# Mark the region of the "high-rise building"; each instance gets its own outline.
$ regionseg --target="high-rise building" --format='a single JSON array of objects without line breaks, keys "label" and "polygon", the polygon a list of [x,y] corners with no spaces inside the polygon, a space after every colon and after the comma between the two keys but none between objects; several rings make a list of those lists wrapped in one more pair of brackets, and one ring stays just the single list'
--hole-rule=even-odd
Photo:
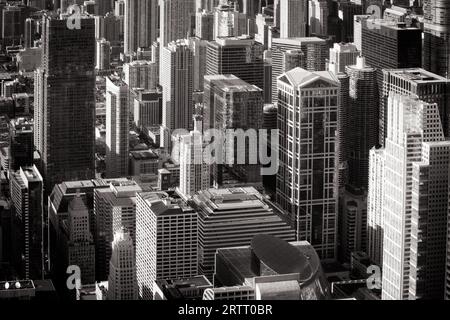
[{"label": "high-rise building", "polygon": [[220,38],[213,42],[209,42],[207,48],[206,75],[212,75],[231,74],[250,84],[255,85],[264,90],[264,71],[263,46],[246,36],[241,37]]},{"label": "high-rise building", "polygon": [[138,300],[138,290],[136,272],[135,247],[134,247],[132,238],[126,229],[121,229],[114,233],[114,239],[112,243],[112,253],[109,268],[108,287],[107,300]]},{"label": "high-rise building", "polygon": [[129,161],[129,118],[130,114],[129,105],[129,88],[121,79],[111,76],[106,79],[106,167],[106,177],[111,178],[125,177],[128,173]]},{"label": "high-rise building", "polygon": [[45,15],[43,19],[42,32],[42,60],[41,67],[35,73],[35,146],[40,155],[42,173],[45,179],[46,189],[50,192],[55,184],[65,181],[89,179],[94,178],[95,172],[94,160],[95,104],[95,46],[94,19],[84,16],[80,18],[81,29],[67,29],[67,20]]},{"label": "high-rise building", "polygon": [[271,207],[265,202],[264,197],[255,189],[250,187],[248,188],[220,189],[213,189],[201,191],[193,197],[193,206],[198,211],[199,217],[199,272],[211,280],[214,273],[214,257],[217,249],[250,245],[253,237],[259,234],[271,235],[287,241],[293,241],[295,238],[295,233],[285,221],[273,211]]},{"label": "high-rise building", "polygon": [[4,7],[1,13],[2,15],[2,43],[3,47],[17,45],[21,45],[21,38],[23,34],[24,28],[23,22],[25,19],[21,16],[25,14],[21,7],[12,5],[7,5],[9,6]]},{"label": "high-rise building", "polygon": [[324,71],[326,68],[326,60],[329,54],[329,48],[327,43],[325,40],[315,37],[308,38],[276,38],[272,39],[272,99],[274,103],[278,100],[277,89],[277,79],[285,72],[290,71],[284,69],[284,56],[287,51],[292,50],[300,50],[303,54],[302,62],[303,62],[302,68],[311,71]]},{"label": "high-rise building", "polygon": [[328,29],[329,23],[328,24],[331,8],[331,1],[325,0],[308,0],[309,4],[309,13],[308,18],[309,24],[309,33],[310,35],[326,37],[329,35]]},{"label": "high-rise building", "polygon": [[308,27],[309,23],[308,18],[309,17],[308,10],[308,1],[302,0],[279,0],[280,16],[280,38],[285,38],[306,37],[308,34]]},{"label": "high-rise building", "polygon": [[170,136],[172,131],[179,129],[185,129],[189,131],[193,128],[193,76],[194,72],[193,65],[193,54],[187,41],[183,40],[169,43],[167,47],[162,48],[161,53],[160,79],[163,92],[163,116],[162,121],[163,129],[168,131],[162,136],[163,146],[167,148],[170,147]]},{"label": "high-rise building", "polygon": [[202,92],[204,89],[204,77],[206,73],[206,66],[207,46],[209,41],[197,38],[198,37],[193,37],[188,39],[189,46],[193,53],[193,67],[195,71],[193,77],[193,82],[194,80],[193,87],[194,91]]},{"label": "high-rise building", "polygon": [[197,10],[196,15],[195,36],[200,39],[204,40],[211,41],[214,39],[214,16],[213,12],[202,10],[203,11],[198,11]]},{"label": "high-rise building", "polygon": [[388,98],[388,123],[386,144],[383,153],[383,169],[379,171],[384,175],[382,180],[379,176],[375,181],[381,185],[371,185],[370,188],[382,188],[382,214],[384,218],[382,229],[384,239],[383,248],[383,271],[382,296],[383,300],[424,299],[442,299],[445,289],[445,273],[448,206],[449,167],[450,161],[450,142],[446,142],[439,114],[438,106],[405,96],[393,93]]},{"label": "high-rise building", "polygon": [[155,280],[173,280],[193,277],[198,275],[198,213],[178,198],[171,197],[166,193],[160,192],[158,193],[138,193],[137,198],[137,230],[136,262],[139,291],[139,298],[150,301],[153,297],[153,288]]},{"label": "high-rise building", "polygon": [[108,266],[111,256],[111,244],[114,234],[122,228],[125,228],[135,243],[136,235],[136,195],[143,190],[139,187],[135,181],[117,181],[110,183],[110,188],[99,188],[94,190],[94,211],[97,237],[96,242],[96,260],[97,280],[106,280],[108,276]]},{"label": "high-rise building", "polygon": [[424,0],[423,3],[424,25],[424,41],[423,64],[423,68],[431,72],[435,73],[448,79],[450,76],[450,64],[449,60],[450,50],[450,17],[448,13],[450,11],[450,7],[448,2],[444,0]]},{"label": "high-rise building", "polygon": [[364,57],[358,57],[356,65],[346,66],[346,72],[349,77],[349,104],[343,108],[344,112],[343,116],[346,127],[343,131],[343,135],[345,142],[345,156],[348,166],[348,183],[357,188],[362,188],[367,190],[368,186],[369,158],[369,151],[378,144],[378,90],[376,78],[376,69],[366,65]]},{"label": "high-rise building", "polygon": [[380,144],[384,145],[387,133],[387,104],[388,98],[391,92],[409,96],[414,96],[425,102],[432,103],[437,103],[445,135],[450,137],[450,94],[449,96],[450,81],[443,77],[432,73],[420,68],[402,69],[391,69],[383,70],[383,78],[382,95],[380,103],[380,113],[379,117],[380,123]]},{"label": "high-rise building", "polygon": [[358,3],[354,1],[350,0],[344,0],[339,2],[338,7],[339,5],[338,11],[339,9],[339,16],[342,17],[343,24],[342,29],[342,33],[343,41],[351,43],[354,39],[354,16],[363,14],[363,8],[362,3]]},{"label": "high-rise building", "polygon": [[69,202],[68,207],[68,219],[62,223],[64,256],[65,260],[65,266],[64,271],[69,266],[77,265],[81,271],[81,284],[90,284],[95,283],[95,248],[93,236],[90,230],[90,216],[89,211],[80,194],[77,194],[74,199]]},{"label": "high-rise building", "polygon": [[125,54],[131,54],[137,51],[138,48],[150,48],[153,42],[156,41],[158,33],[158,4],[156,0],[125,0],[124,43],[125,49],[124,47]]},{"label": "high-rise building", "polygon": [[332,71],[336,74],[342,73],[346,72],[346,67],[349,66],[355,65],[357,58],[360,54],[360,53],[355,45],[351,43],[335,43],[334,46],[330,50],[328,65],[328,70]]},{"label": "high-rise building", "polygon": [[19,118],[10,121],[10,148],[9,161],[10,159],[9,168],[11,170],[16,171],[20,169],[20,167],[28,167],[33,165],[34,142],[33,139],[33,122],[28,119],[23,118]]},{"label": "high-rise building", "polygon": [[[259,88],[244,81],[232,75],[205,76],[205,117],[207,122],[207,126],[217,129],[225,135],[226,130],[244,130],[244,132],[250,129],[255,130],[258,136],[258,130],[263,128],[263,114],[264,104],[263,91]],[[233,139],[224,145],[222,162],[214,164],[213,180],[215,184],[219,185],[223,182],[222,177],[224,166],[235,175],[243,182],[258,183],[262,183],[261,171],[261,167],[256,160],[258,152],[257,145],[247,143],[234,143]],[[238,161],[244,155],[245,161]],[[255,138],[260,139],[257,135]]]},{"label": "high-rise building", "polygon": [[296,230],[298,240],[306,240],[312,244],[322,259],[332,259],[336,257],[337,243],[338,164],[338,116],[340,105],[340,84],[334,74],[327,71],[311,72],[300,68],[296,68],[280,76],[278,80],[278,125],[280,140],[280,166],[277,178],[277,202],[288,214],[291,224]]},{"label": "high-rise building", "polygon": [[199,190],[205,190],[210,188],[210,164],[204,160],[203,148],[204,144],[201,128],[195,128],[189,135],[181,136],[180,141],[180,185],[179,189],[183,196],[188,198],[194,196]]},{"label": "high-rise building", "polygon": [[383,226],[384,216],[383,218],[384,195],[385,189],[383,186],[385,179],[385,154],[383,149],[378,149],[374,148],[370,151],[369,170],[369,183],[367,205],[367,253],[371,260],[377,265],[381,267],[383,259],[383,243],[384,239]]},{"label": "high-rise building", "polygon": [[123,17],[122,19],[110,12],[103,16],[94,16],[95,22],[95,36],[97,40],[104,38],[108,41],[114,46],[120,44],[121,39],[123,39]]},{"label": "high-rise building", "polygon": [[101,40],[96,40],[96,69],[100,71],[110,70],[111,55],[110,54],[111,46],[110,42],[104,39],[99,39]]},{"label": "high-rise building", "polygon": [[214,39],[220,38],[233,37],[238,37],[245,34],[248,34],[247,15],[239,12],[236,8],[236,3],[226,2],[219,5],[214,11]]},{"label": "high-rise building", "polygon": [[153,61],[141,60],[138,60],[125,64],[123,68],[124,76],[124,82],[129,86],[130,90],[137,88],[148,90],[154,90],[157,88],[159,81],[159,67],[157,63]]},{"label": "high-rise building", "polygon": [[153,90],[149,90],[137,89],[133,91],[132,96],[134,96],[133,107],[133,120],[136,127],[141,129],[145,128],[154,127],[159,127],[162,123],[162,93],[159,89]]},{"label": "high-rise building", "polygon": [[10,189],[14,213],[13,231],[14,263],[20,276],[26,279],[43,279],[45,275],[44,258],[44,223],[43,200],[43,180],[37,168],[33,167],[25,167],[16,172],[11,172],[10,177]]},{"label": "high-rise building", "polygon": [[160,42],[162,47],[166,46],[171,42],[187,38],[191,32],[192,26],[192,17],[195,13],[195,0],[159,0],[160,10]]}]

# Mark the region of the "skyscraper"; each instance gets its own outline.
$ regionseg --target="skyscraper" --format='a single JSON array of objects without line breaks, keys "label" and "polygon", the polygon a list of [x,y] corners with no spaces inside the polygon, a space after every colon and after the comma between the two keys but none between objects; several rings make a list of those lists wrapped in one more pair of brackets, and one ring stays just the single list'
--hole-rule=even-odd
[{"label": "skyscraper", "polygon": [[310,37],[308,38],[276,38],[272,39],[272,99],[274,103],[278,100],[277,89],[277,79],[285,72],[290,71],[284,69],[284,56],[287,51],[292,50],[299,50],[303,55],[302,63],[303,62],[302,68],[312,71],[324,71],[326,67],[326,60],[329,54],[329,48],[325,40],[315,37]]},{"label": "skyscraper", "polygon": [[153,61],[141,60],[138,60],[125,64],[123,68],[124,76],[124,82],[129,86],[130,90],[137,88],[148,90],[154,90],[157,88],[159,81],[159,67],[157,63]]},{"label": "skyscraper", "polygon": [[112,253],[109,267],[108,290],[108,300],[138,300],[138,290],[136,274],[135,247],[134,249],[133,241],[129,233],[124,229],[119,229],[114,235],[114,240],[112,243]]},{"label": "skyscraper", "polygon": [[313,245],[322,259],[336,258],[337,242],[338,159],[338,140],[337,136],[338,124],[338,111],[340,107],[340,84],[334,74],[327,71],[311,72],[300,68],[296,68],[280,76],[278,80],[278,119],[280,134],[280,166],[277,178],[277,186],[276,195],[277,203],[288,213],[291,225],[295,228],[298,240],[306,240]]},{"label": "skyscraper", "polygon": [[205,190],[210,188],[210,165],[204,161],[203,154],[203,147],[204,143],[201,128],[195,128],[190,134],[181,137],[180,163],[180,192],[185,196],[189,198],[197,192],[201,190]]},{"label": "skyscraper", "polygon": [[163,111],[162,126],[167,132],[162,135],[162,145],[166,148],[170,147],[170,136],[173,131],[179,129],[185,129],[189,131],[193,128],[193,76],[194,72],[193,67],[193,54],[187,41],[183,40],[175,42],[171,42],[168,46],[161,49],[160,81],[163,89]]},{"label": "skyscraper", "polygon": [[264,64],[263,53],[264,49],[262,45],[245,36],[240,37],[220,38],[213,42],[209,42],[207,48],[206,75],[219,75],[223,74],[227,75],[231,74],[243,80],[264,90]]},{"label": "skyscraper", "polygon": [[285,38],[306,37],[308,34],[308,27],[309,23],[308,18],[308,1],[304,0],[279,0],[280,12],[280,38]]},{"label": "skyscraper", "polygon": [[128,175],[129,159],[129,117],[130,113],[129,106],[129,88],[121,79],[111,76],[106,79],[106,166],[106,177],[113,178],[124,177]]},{"label": "skyscraper", "polygon": [[349,76],[349,105],[343,108],[344,112],[343,117],[345,118],[344,122],[347,126],[344,129],[344,136],[346,152],[346,158],[348,165],[348,183],[355,187],[362,188],[367,190],[368,186],[369,158],[369,153],[372,148],[378,144],[378,123],[377,119],[378,113],[378,90],[376,78],[376,69],[366,65],[364,57],[358,57],[356,65],[346,66],[346,72]]},{"label": "skyscraper", "polygon": [[150,48],[153,42],[156,41],[158,33],[158,5],[157,0],[125,0],[125,20],[124,25],[125,29],[124,34],[125,46],[124,50],[126,54],[131,54],[137,51],[138,48]]},{"label": "skyscraper", "polygon": [[[209,127],[214,128],[221,132],[225,135],[226,130],[241,130],[245,131],[253,129],[258,140],[258,130],[263,128],[263,112],[264,106],[263,91],[259,88],[244,81],[232,75],[213,75],[205,77],[205,117]],[[239,179],[239,181],[250,183],[262,183],[261,171],[261,167],[255,160],[258,154],[258,146],[254,143],[250,144],[246,141],[244,144],[236,143],[226,140],[231,143],[226,143],[223,148],[223,157],[222,162],[214,164],[213,180],[216,185],[222,184],[222,174],[225,167]],[[238,160],[244,155],[246,161],[239,162]],[[228,160],[232,160],[231,164]]]},{"label": "skyscraper", "polygon": [[371,185],[370,188],[383,188],[382,212],[384,219],[382,226],[384,239],[383,248],[383,274],[382,297],[387,300],[442,298],[444,294],[448,208],[448,195],[450,155],[450,142],[445,141],[437,104],[428,104],[419,100],[392,93],[388,101],[388,123],[386,145],[383,151],[383,171],[384,179],[375,179],[380,185]]},{"label": "skyscraper", "polygon": [[160,42],[162,47],[166,46],[171,42],[187,38],[188,34],[190,34],[192,25],[192,17],[195,13],[195,0],[159,0],[160,10]]},{"label": "skyscraper", "polygon": [[97,280],[106,280],[108,276],[108,266],[111,256],[111,247],[110,245],[114,238],[114,234],[122,228],[125,228],[130,235],[133,241],[135,241],[136,231],[136,195],[143,190],[133,181],[124,180],[126,181],[116,181],[111,183],[109,188],[94,189],[94,212],[97,231],[96,248],[96,260]]},{"label": "skyscraper", "polygon": [[41,68],[35,72],[35,146],[41,157],[42,172],[46,183],[46,189],[50,192],[55,184],[65,181],[89,179],[94,178],[95,171],[94,166],[95,80],[95,45],[94,20],[83,15],[80,20],[81,29],[67,29],[67,20],[45,15],[43,19],[42,32],[42,59]]},{"label": "skyscraper", "polygon": [[431,72],[435,73],[448,79],[450,75],[450,17],[448,13],[450,10],[450,6],[447,0],[423,0],[424,22],[424,41],[423,64],[423,68]]},{"label": "skyscraper", "polygon": [[247,21],[247,15],[240,12],[236,10],[236,4],[230,2],[220,4],[214,11],[214,39],[220,38],[233,37],[238,37],[245,34],[248,34],[247,29],[248,28]]},{"label": "skyscraper", "polygon": [[387,103],[390,92],[417,97],[424,102],[435,103],[438,105],[445,136],[450,136],[450,94],[449,96],[450,81],[443,77],[432,73],[420,68],[406,68],[401,69],[388,69],[383,71],[382,97],[380,103],[380,144],[383,145],[387,135]]},{"label": "skyscraper", "polygon": [[13,236],[14,242],[14,255],[18,257],[14,264],[17,268],[19,275],[25,279],[43,279],[45,275],[44,258],[44,234],[43,189],[43,180],[37,168],[33,167],[25,167],[16,172],[11,172],[10,193],[15,215]]},{"label": "skyscraper", "polygon": [[198,274],[197,266],[198,260],[198,217],[197,212],[187,205],[180,199],[174,198],[163,192],[157,193],[138,193],[137,198],[137,230],[136,262],[139,291],[139,298],[150,301],[153,297],[153,286],[155,280],[170,280],[190,278]]}]

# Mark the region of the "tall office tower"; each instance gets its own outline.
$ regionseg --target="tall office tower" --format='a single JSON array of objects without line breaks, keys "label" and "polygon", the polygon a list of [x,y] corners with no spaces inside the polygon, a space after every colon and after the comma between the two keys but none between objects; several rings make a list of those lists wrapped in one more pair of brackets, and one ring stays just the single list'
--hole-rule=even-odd
[{"label": "tall office tower", "polygon": [[226,38],[216,39],[216,41],[208,43],[207,51],[206,74],[209,75],[231,74],[245,81],[264,90],[264,71],[263,46],[248,37],[239,37],[237,38]]},{"label": "tall office tower", "polygon": [[326,60],[329,54],[329,46],[325,40],[315,37],[308,38],[298,38],[286,39],[276,38],[272,39],[272,99],[274,103],[278,101],[277,88],[277,81],[278,77],[288,70],[283,69],[284,54],[289,50],[300,50],[304,55],[302,68],[312,71],[322,71],[326,69]]},{"label": "tall office tower", "polygon": [[384,239],[383,226],[384,219],[383,214],[384,189],[383,186],[385,179],[385,154],[383,149],[378,149],[374,148],[370,151],[369,170],[369,183],[367,205],[367,253],[371,260],[377,265],[381,267],[383,263],[383,243]]},{"label": "tall office tower", "polygon": [[124,64],[123,68],[124,78],[124,82],[128,85],[131,90],[138,88],[148,90],[156,90],[158,86],[159,80],[159,67],[157,63],[153,61],[142,60],[139,60]]},{"label": "tall office tower", "polygon": [[443,77],[432,73],[420,68],[410,68],[408,69],[389,69],[383,71],[383,78],[382,95],[380,103],[380,113],[379,117],[380,123],[380,144],[384,145],[384,141],[387,135],[387,100],[391,92],[418,97],[419,99],[428,103],[437,103],[441,117],[441,122],[443,126],[445,135],[450,137],[450,97],[448,91],[450,87],[450,81]]},{"label": "tall office tower", "polygon": [[384,235],[383,252],[382,300],[423,299],[442,299],[445,288],[445,265],[448,211],[448,199],[450,142],[446,142],[439,115],[439,110],[436,104],[429,104],[416,99],[392,93],[388,101],[388,126],[386,143],[384,152],[384,180],[376,179],[381,185],[370,188],[382,188],[384,197],[382,213],[384,217],[382,227]]},{"label": "tall office tower", "polygon": [[108,263],[111,257],[111,247],[110,245],[113,240],[113,234],[123,227],[130,233],[131,238],[135,241],[136,229],[136,195],[143,190],[138,186],[135,181],[117,181],[111,182],[109,188],[94,189],[94,212],[97,231],[96,248],[96,262],[97,280],[105,281],[108,276]]},{"label": "tall office tower", "polygon": [[198,214],[180,199],[174,198],[163,192],[157,193],[138,193],[137,198],[136,263],[139,292],[139,297],[144,300],[151,300],[153,296],[153,286],[155,280],[166,280],[185,279],[198,275]]},{"label": "tall office tower", "polygon": [[329,35],[328,28],[328,21],[330,14],[330,9],[331,2],[327,0],[308,0],[309,4],[309,13],[308,17],[309,25],[309,34],[315,36],[326,37]]},{"label": "tall office tower", "polygon": [[291,225],[295,227],[298,239],[310,242],[315,248],[322,259],[332,259],[336,257],[337,241],[338,163],[338,111],[340,107],[340,83],[334,74],[327,71],[311,72],[300,68],[296,68],[282,75],[278,81],[278,119],[280,134],[280,167],[277,178],[277,202],[289,215]]},{"label": "tall office tower", "polygon": [[110,42],[105,40],[106,39],[102,39],[100,40],[96,40],[96,70],[102,71],[109,70],[110,68],[110,53],[111,47]]},{"label": "tall office tower", "polygon": [[[205,121],[208,127],[214,128],[225,134],[227,130],[237,130],[241,129],[245,131],[252,129],[257,131],[263,127],[262,121],[264,104],[263,91],[259,88],[244,81],[232,75],[205,76]],[[214,164],[214,183],[219,185],[223,182],[222,175],[225,169],[237,177],[243,182],[252,183],[262,183],[261,170],[261,166],[254,160],[257,158],[258,146],[254,144],[249,144],[248,141],[237,143],[229,140],[223,147],[224,162]],[[245,156],[244,163],[237,161]],[[260,137],[256,136],[259,142]]]},{"label": "tall office tower", "polygon": [[109,265],[108,292],[107,300],[138,300],[138,289],[136,273],[135,248],[133,244],[133,241],[129,233],[125,229],[121,229],[114,234],[114,240],[112,243],[112,253]]},{"label": "tall office tower", "polygon": [[[214,257],[217,249],[221,248],[245,246],[250,245],[254,236],[261,234],[270,235],[277,237],[286,241],[294,241],[295,237],[295,233],[285,221],[275,213],[272,209],[265,201],[263,197],[254,187],[248,188],[222,189],[213,189],[201,191],[193,197],[193,207],[198,211],[199,219],[199,272],[212,281],[214,270]],[[230,230],[233,230],[233,236],[230,238]]]},{"label": "tall office tower", "polygon": [[274,19],[272,16],[264,14],[257,14],[255,22],[256,26],[255,41],[259,42],[259,43],[263,44],[264,48],[267,49],[269,48],[271,44],[270,42],[271,38],[270,37],[271,31],[270,31],[274,24]]},{"label": "tall office tower", "polygon": [[188,39],[189,46],[193,53],[193,67],[195,71],[193,77],[193,87],[194,91],[198,91],[202,92],[204,89],[204,77],[206,73],[206,66],[207,46],[209,42],[206,40],[200,39],[196,37],[193,37]]},{"label": "tall office tower", "polygon": [[300,50],[287,50],[283,55],[283,70],[289,71],[295,68],[304,66],[305,62],[305,57],[304,53]]},{"label": "tall office tower", "polygon": [[65,181],[81,180],[94,178],[95,174],[94,154],[95,130],[95,49],[94,20],[83,15],[80,20],[81,29],[67,29],[67,20],[45,15],[43,19],[42,34],[42,60],[41,67],[35,73],[35,142],[36,148],[39,153],[46,189],[50,192],[55,184]]},{"label": "tall office tower", "polygon": [[368,186],[369,162],[369,151],[378,144],[378,124],[377,117],[379,112],[378,107],[378,90],[376,78],[376,70],[366,65],[364,57],[358,57],[356,65],[346,66],[346,72],[349,77],[349,105],[343,108],[345,121],[347,126],[344,130],[344,138],[346,142],[346,157],[348,164],[348,183],[355,187],[367,190]]},{"label": "tall office tower", "polygon": [[28,119],[23,118],[19,118],[10,121],[10,140],[9,144],[10,148],[10,158],[9,169],[15,171],[19,170],[21,166],[22,167],[28,167],[33,165],[34,142],[33,141],[33,122]]},{"label": "tall office tower", "polygon": [[450,63],[449,59],[450,55],[450,17],[448,13],[450,9],[449,1],[441,0],[423,0],[424,28],[424,41],[423,64],[423,68],[429,71],[440,75],[447,78],[450,78]]},{"label": "tall office tower", "polygon": [[95,283],[95,248],[93,236],[90,230],[90,221],[89,211],[85,203],[80,194],[77,194],[75,198],[68,203],[68,219],[62,225],[64,242],[65,264],[64,270],[67,270],[67,266],[71,266],[75,265],[80,267],[81,273],[81,280],[82,284],[90,284]]},{"label": "tall office tower", "polygon": [[25,279],[43,279],[45,275],[44,262],[44,236],[43,193],[43,180],[37,168],[33,167],[25,167],[16,172],[11,172],[10,177],[10,188],[11,196],[14,212],[13,236],[14,256],[15,256],[14,263],[20,276]]},{"label": "tall office tower", "polygon": [[172,42],[161,50],[160,79],[161,85],[163,89],[163,113],[162,126],[165,132],[161,137],[163,147],[170,148],[170,136],[172,131],[180,129],[185,129],[189,131],[193,129],[193,77],[194,73],[193,64],[193,53],[189,46],[188,40],[180,40],[176,42]]},{"label": "tall office tower", "polygon": [[134,96],[133,107],[133,120],[136,127],[142,129],[152,127],[159,127],[162,122],[162,92],[159,90],[149,90],[137,89],[133,91],[132,96]]},{"label": "tall office tower", "polygon": [[156,0],[125,0],[124,43],[124,48],[125,54],[131,54],[137,51],[138,48],[149,48],[157,38],[158,26],[158,5]]},{"label": "tall office tower", "polygon": [[353,1],[349,0],[340,1],[338,5],[339,15],[342,19],[343,23],[342,30],[342,40],[349,43],[353,42],[354,38],[354,17],[357,15],[362,15],[364,11],[363,12],[363,7],[361,3],[357,3]]},{"label": "tall office tower", "polygon": [[27,18],[25,21],[25,27],[24,42],[24,46],[25,48],[29,48],[34,47],[34,41],[36,40],[37,36],[36,37],[37,31],[37,21],[31,18]]},{"label": "tall office tower", "polygon": [[355,45],[351,43],[335,43],[330,50],[328,70],[332,71],[336,74],[342,73],[346,72],[346,67],[349,66],[355,65],[357,58],[360,54],[360,53]]},{"label": "tall office tower", "polygon": [[214,38],[214,14],[215,13],[203,10],[196,12],[196,15],[195,36],[203,40],[212,41]]},{"label": "tall office tower", "polygon": [[123,22],[119,17],[110,12],[104,16],[94,16],[95,22],[95,36],[97,40],[104,38],[108,41],[113,45],[119,45],[123,34],[122,26]]},{"label": "tall office tower", "polygon": [[220,38],[233,37],[238,37],[245,34],[248,34],[247,17],[245,14],[239,12],[236,8],[236,4],[228,3],[221,3],[214,11],[214,39]]},{"label": "tall office tower", "polygon": [[309,34],[308,29],[309,22],[308,19],[308,1],[302,0],[279,0],[280,16],[280,38],[286,38],[305,37]]},{"label": "tall office tower", "polygon": [[129,97],[129,87],[120,79],[112,76],[106,78],[106,160],[106,177],[113,178],[124,177],[128,175],[129,153],[129,119],[130,115],[128,95]]},{"label": "tall office tower", "polygon": [[159,0],[160,10],[160,42],[162,47],[166,47],[171,42],[186,38],[191,33],[192,21],[192,17],[195,13],[195,0]]},{"label": "tall office tower", "polygon": [[188,135],[182,136],[180,139],[181,146],[180,147],[180,184],[179,189],[182,195],[188,198],[193,197],[199,190],[205,190],[210,188],[210,165],[203,159],[203,147],[204,143],[201,128],[196,128]]},{"label": "tall office tower", "polygon": [[4,7],[2,13],[2,44],[4,48],[8,46],[18,45],[21,44],[21,39],[24,29],[23,31],[24,26],[22,25],[24,18],[21,17],[24,13],[22,9],[18,6],[9,5]]}]

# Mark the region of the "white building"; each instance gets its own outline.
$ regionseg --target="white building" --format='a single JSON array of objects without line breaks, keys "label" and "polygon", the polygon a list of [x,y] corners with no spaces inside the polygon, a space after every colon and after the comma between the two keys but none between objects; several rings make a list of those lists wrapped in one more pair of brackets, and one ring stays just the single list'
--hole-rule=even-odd
[{"label": "white building", "polygon": [[109,178],[116,178],[126,176],[128,173],[129,135],[129,118],[130,114],[129,109],[129,91],[128,87],[123,81],[116,77],[111,76],[106,78],[106,161],[106,176]]},{"label": "white building", "polygon": [[185,196],[189,198],[197,192],[201,190],[205,190],[210,188],[210,165],[206,163],[203,154],[203,136],[201,132],[196,129],[189,134],[181,137],[180,154],[180,192]]},{"label": "white building", "polygon": [[169,280],[195,277],[198,273],[197,269],[198,257],[198,220],[197,213],[180,199],[171,198],[167,193],[161,192],[157,193],[140,193],[137,197],[136,262],[139,291],[139,298],[150,301],[153,297],[154,280]]},{"label": "white building", "polygon": [[195,0],[159,0],[160,12],[160,42],[162,47],[166,46],[171,42],[180,39],[185,39],[191,30],[191,18],[195,13]]},{"label": "white building", "polygon": [[[445,265],[448,211],[448,191],[450,156],[450,142],[445,141],[442,125],[440,119],[438,106],[397,94],[391,94],[388,100],[387,129],[387,136],[385,148],[382,153],[384,168],[371,170],[372,174],[378,172],[384,176],[371,179],[371,183],[381,184],[382,191],[378,191],[379,185],[370,185],[370,194],[382,195],[383,265],[382,299],[387,300],[442,298],[444,293],[445,279]],[[372,159],[372,164],[376,166],[376,159]],[[376,209],[371,215],[377,215]],[[372,210],[372,203],[368,208]]]},{"label": "white building", "polygon": [[136,268],[134,248],[132,239],[128,232],[122,229],[115,233],[113,242],[112,243],[112,252],[108,282],[108,300],[138,300],[138,291],[136,275]]}]

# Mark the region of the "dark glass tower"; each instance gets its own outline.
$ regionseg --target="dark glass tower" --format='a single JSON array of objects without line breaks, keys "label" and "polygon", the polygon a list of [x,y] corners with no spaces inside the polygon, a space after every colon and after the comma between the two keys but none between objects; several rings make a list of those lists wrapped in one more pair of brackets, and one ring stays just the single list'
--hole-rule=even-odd
[{"label": "dark glass tower", "polygon": [[35,146],[41,157],[40,162],[41,170],[46,182],[46,187],[49,192],[55,184],[65,181],[91,179],[95,177],[94,154],[95,95],[95,30],[94,19],[81,17],[81,29],[68,28],[67,20],[47,15],[43,17],[42,40],[42,59],[41,68],[35,72]]}]

